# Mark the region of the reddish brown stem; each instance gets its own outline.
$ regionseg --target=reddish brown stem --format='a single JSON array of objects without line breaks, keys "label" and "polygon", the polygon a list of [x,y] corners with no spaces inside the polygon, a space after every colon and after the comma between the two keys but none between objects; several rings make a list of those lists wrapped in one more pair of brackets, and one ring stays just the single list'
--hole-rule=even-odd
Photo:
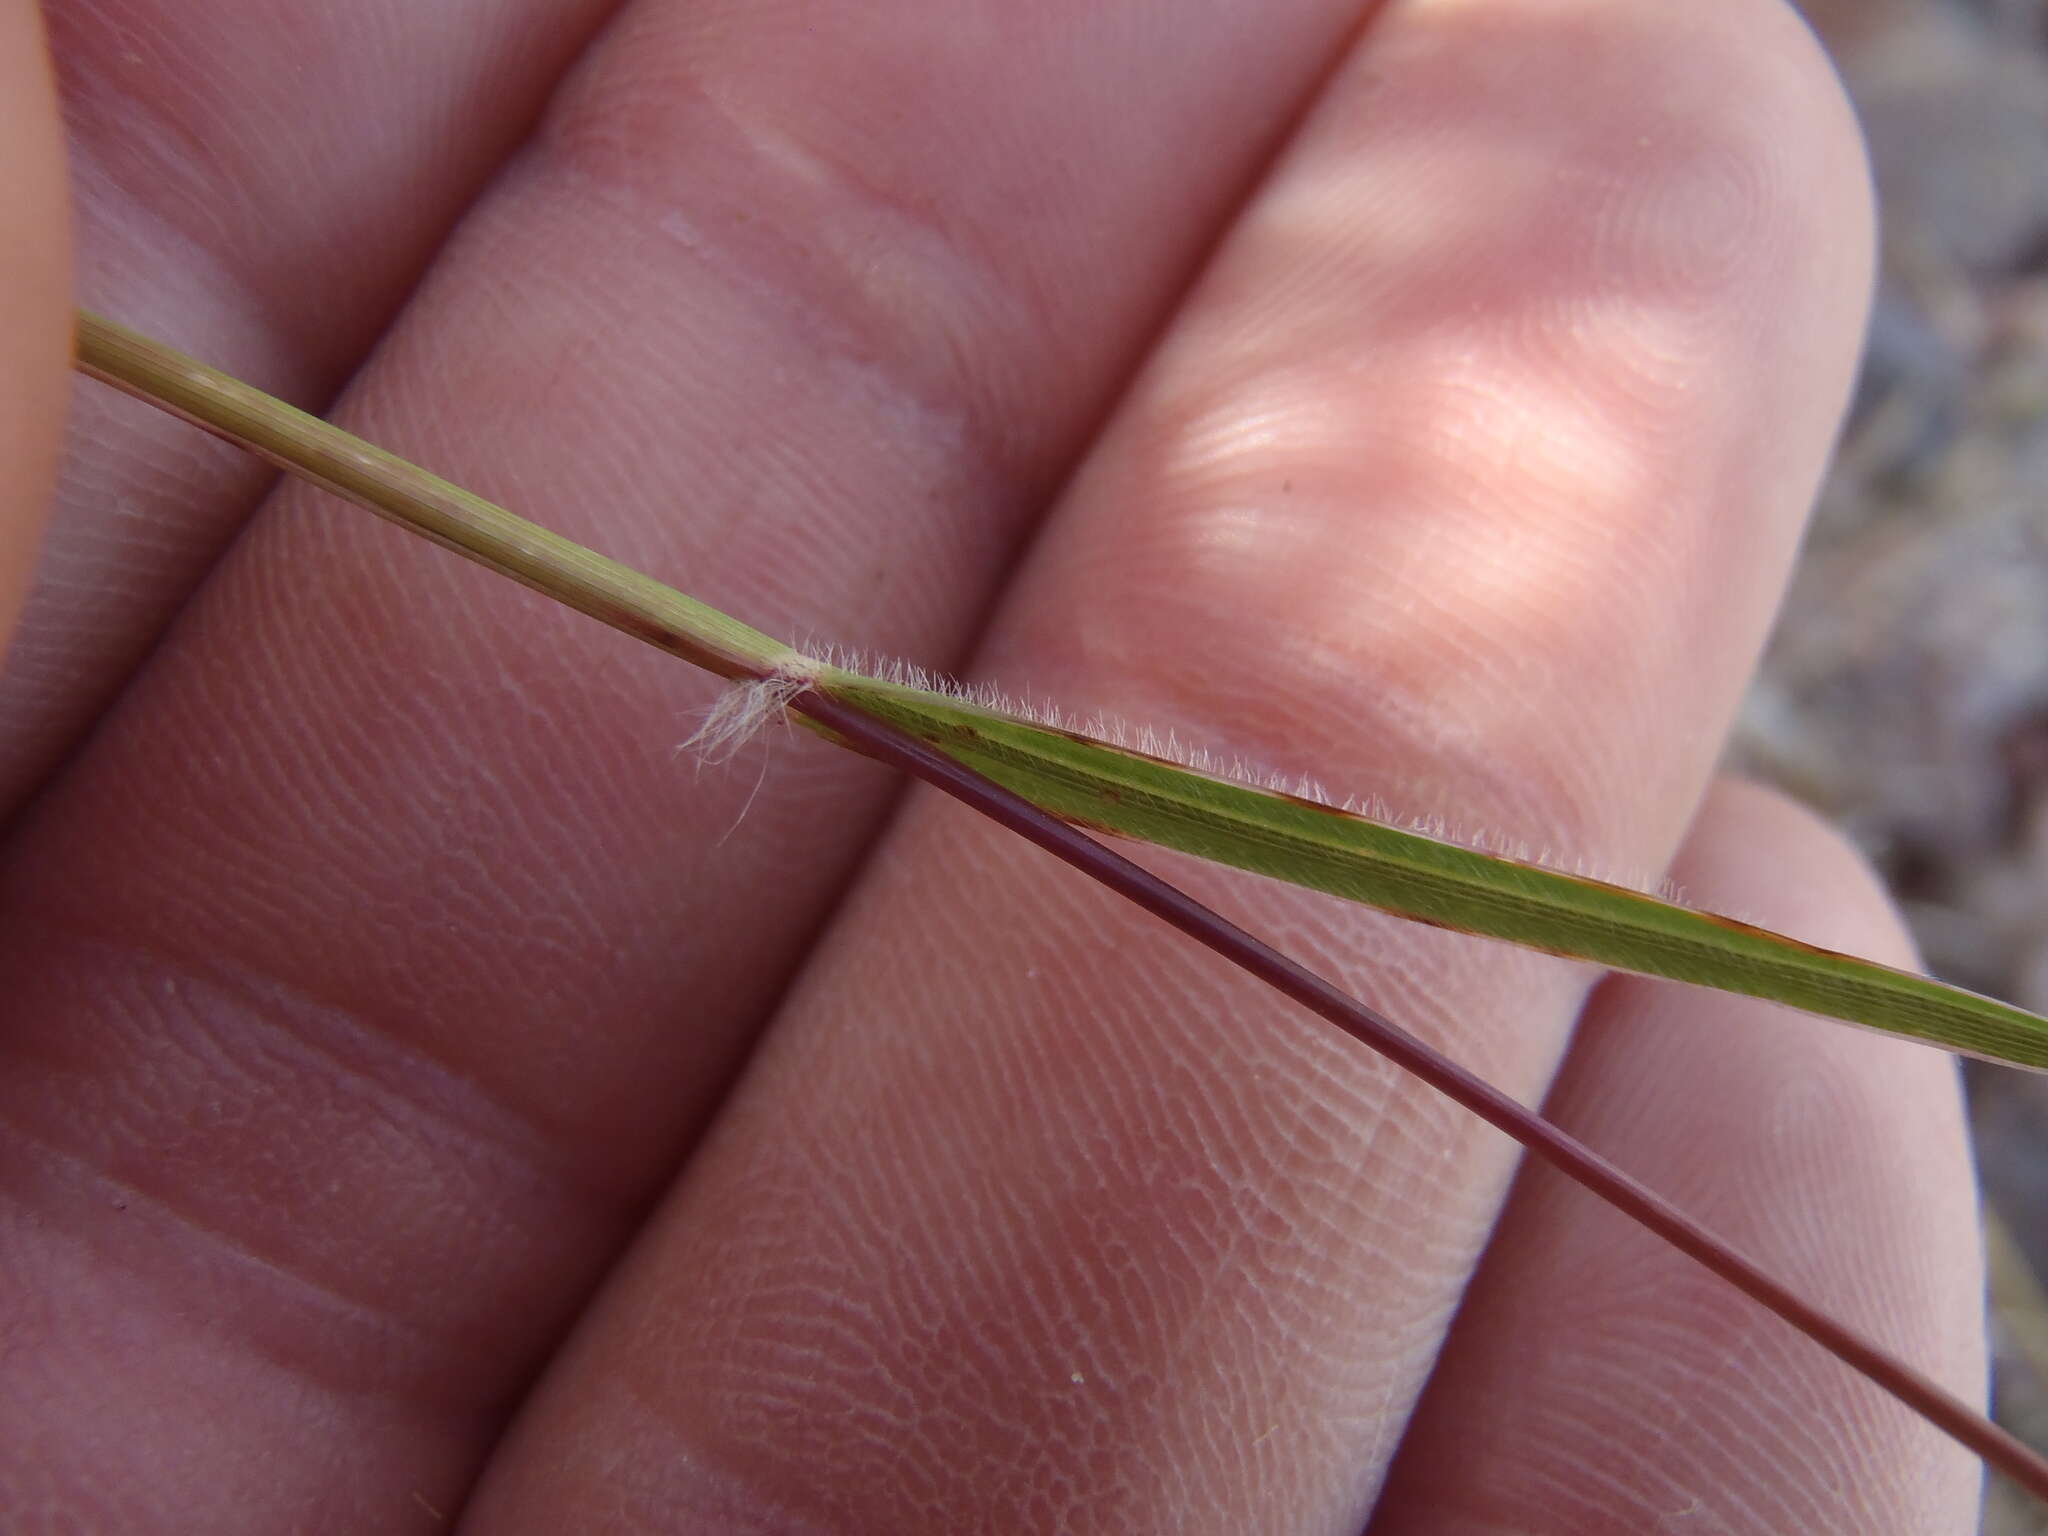
[{"label": "reddish brown stem", "polygon": [[809,689],[789,704],[867,754],[939,788],[1062,859],[1303,1005],[1452,1099],[1747,1294],[2043,1501],[2048,1503],[2048,1460],[1929,1378],[1794,1293],[1724,1241],[1557,1126],[1249,933],[1117,852],[892,726]]}]

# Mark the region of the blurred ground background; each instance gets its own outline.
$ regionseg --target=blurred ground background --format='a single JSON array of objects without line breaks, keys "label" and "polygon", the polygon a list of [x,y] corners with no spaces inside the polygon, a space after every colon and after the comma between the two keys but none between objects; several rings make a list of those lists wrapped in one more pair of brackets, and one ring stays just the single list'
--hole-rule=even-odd
[{"label": "blurred ground background", "polygon": [[[1883,224],[1883,274],[1860,391],[1785,612],[1739,726],[1731,767],[1777,782],[1836,818],[1883,868],[1913,924],[1930,970],[1948,979],[2048,1012],[2048,0],[1802,0],[1856,100],[1874,160]],[[1981,1166],[1991,1210],[1999,1417],[2017,1433],[2048,1449],[2048,1209],[2048,1078],[1973,1068],[1968,1076]],[[1994,1482],[1983,1527],[1988,1536],[2048,1535],[2048,1511]]]}]

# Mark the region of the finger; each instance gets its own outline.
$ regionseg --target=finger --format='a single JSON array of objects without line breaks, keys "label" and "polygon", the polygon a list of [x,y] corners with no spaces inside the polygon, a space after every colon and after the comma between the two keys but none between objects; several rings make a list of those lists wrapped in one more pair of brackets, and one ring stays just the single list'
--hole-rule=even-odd
[{"label": "finger", "polygon": [[[62,0],[46,8],[62,79],[79,229],[80,299],[317,411],[355,367],[482,180],[528,127],[549,85],[609,7],[608,1],[375,0],[334,8],[252,7],[232,1],[102,4]],[[45,777],[130,674],[274,477],[258,463],[136,403],[87,384],[76,393],[55,514],[19,642],[0,674],[0,816],[8,816]]]},{"label": "finger", "polygon": [[[1973,1458],[1734,1291],[1541,1168],[1525,1170],[1397,1463],[1374,1533],[1496,1528],[1586,1532],[1651,1530],[1671,1521],[1726,1532],[1973,1532],[1980,1474]],[[1554,1117],[1828,1310],[1967,1397],[1981,1398],[1985,1378],[1980,1250],[1968,1147],[1953,1061],[1935,1052],[1700,991],[1617,978],[1597,991],[1549,1107]],[[1673,872],[1692,902],[1737,913],[1832,948],[1912,965],[1911,946],[1867,868],[1813,817],[1755,787],[1728,783],[1711,796]]]},{"label": "finger", "polygon": [[70,256],[61,133],[37,6],[31,2],[0,5],[0,153],[9,169],[0,182],[0,372],[0,653],[5,651],[35,555],[54,476],[70,350]]},{"label": "finger", "polygon": [[[392,1524],[453,1502],[507,1403],[676,1161],[844,879],[891,787],[860,762],[792,763],[741,818],[753,772],[693,774],[674,749],[714,690],[667,660],[423,548],[358,513],[287,492],[247,534],[19,840],[0,876],[0,978],[16,1065],[0,1084],[0,1117],[22,1149],[0,1167],[20,1294],[62,1297],[0,1380],[0,1413],[39,1424],[38,1459],[12,1474],[54,1501],[161,1499],[164,1466],[190,1468],[174,1506],[187,1524]],[[943,659],[962,643],[1045,486],[1058,476],[1350,18],[1348,7],[1011,7],[779,6],[643,3],[623,15],[567,81],[536,138],[471,215],[347,402],[349,424],[760,622]],[[89,1386],[138,1356],[152,1362],[111,1406]]]},{"label": "finger", "polygon": [[[1797,22],[1776,7],[1525,1],[1400,7],[1380,18],[1230,236],[1006,601],[987,654],[991,675],[1235,753],[1615,869],[1660,869],[1688,820],[1778,587],[1849,376],[1867,273],[1868,218],[1859,148],[1831,75]],[[1500,1140],[1043,860],[939,801],[913,800],[764,1044],[711,1142],[530,1408],[480,1495],[480,1529],[545,1530],[596,1501],[648,1529],[1356,1530],[1485,1234],[1511,1164]],[[1584,972],[1171,862],[1173,872],[1513,1090],[1539,1092],[1583,997]]]}]

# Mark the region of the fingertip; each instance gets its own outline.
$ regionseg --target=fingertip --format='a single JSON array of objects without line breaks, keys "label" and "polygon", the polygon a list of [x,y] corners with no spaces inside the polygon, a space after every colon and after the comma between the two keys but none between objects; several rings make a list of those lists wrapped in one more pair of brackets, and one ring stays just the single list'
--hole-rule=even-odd
[{"label": "fingertip", "polygon": [[0,12],[0,153],[8,170],[0,179],[0,302],[0,406],[0,638],[11,633],[34,562],[46,508],[53,488],[68,390],[67,379],[73,328],[68,214],[61,119],[38,7],[32,0],[18,0]]}]

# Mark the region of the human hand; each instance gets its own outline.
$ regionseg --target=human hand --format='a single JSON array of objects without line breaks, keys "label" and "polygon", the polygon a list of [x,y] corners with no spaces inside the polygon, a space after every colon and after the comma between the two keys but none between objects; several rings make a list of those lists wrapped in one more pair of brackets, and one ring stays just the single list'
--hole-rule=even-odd
[{"label": "human hand", "polygon": [[[1331,1531],[1373,1530],[1967,1529],[1976,1473],[1965,1457],[1717,1283],[1545,1176],[1526,1178],[1487,1247],[1512,1160],[1494,1134],[957,808],[808,742],[699,776],[670,750],[710,692],[682,669],[254,466],[96,389],[80,394],[43,572],[0,689],[0,785],[15,823],[0,863],[6,1289],[0,1488],[35,1520],[128,1530],[431,1529],[466,1499],[475,1529]],[[49,8],[70,110],[81,298],[293,399],[335,408],[351,428],[779,634],[818,636],[987,674],[1619,874],[1675,868],[1691,898],[1885,959],[1905,945],[1870,881],[1813,822],[1754,789],[1701,791],[1772,607],[1848,381],[1867,280],[1868,216],[1853,129],[1810,42],[1770,4],[1407,4],[1352,39],[1356,6],[1256,7],[358,6],[265,21],[224,5]],[[1939,1056],[1729,998],[1612,980],[1176,861],[1174,875],[1516,1092],[1539,1094],[1582,1016],[1553,1105],[1568,1124],[1837,1310],[1966,1390],[1981,1377],[1971,1197],[1952,1072]],[[65,389],[53,132],[27,84],[0,93],[24,173],[4,187],[16,567]]]}]

